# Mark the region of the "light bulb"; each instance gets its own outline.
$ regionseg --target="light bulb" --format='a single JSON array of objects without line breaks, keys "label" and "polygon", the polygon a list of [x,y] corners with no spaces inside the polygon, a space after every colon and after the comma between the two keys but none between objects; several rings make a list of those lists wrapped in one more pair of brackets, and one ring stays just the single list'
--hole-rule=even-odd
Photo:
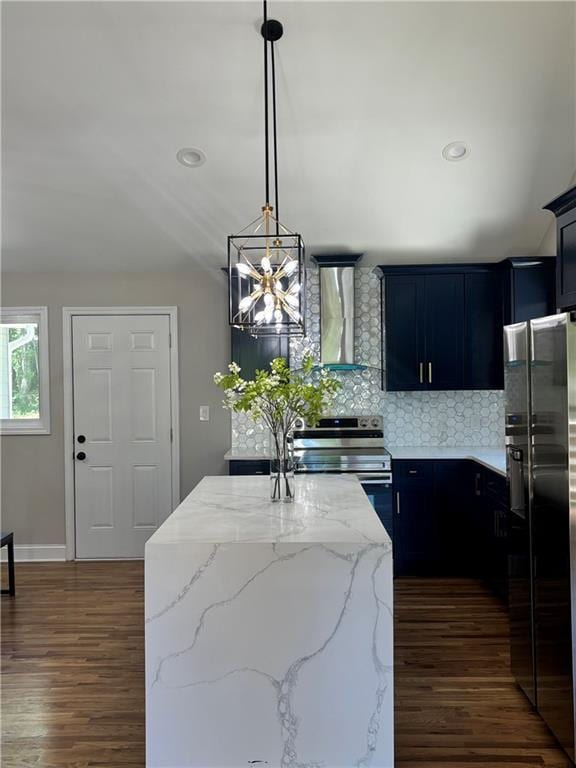
[{"label": "light bulb", "polygon": [[265,318],[265,313],[264,311],[260,311],[255,314],[254,319],[257,324],[261,324],[264,322]]},{"label": "light bulb", "polygon": [[298,267],[298,262],[295,260],[291,260],[286,263],[283,269],[284,269],[285,274],[289,277],[290,276],[295,272]]},{"label": "light bulb", "polygon": [[252,307],[254,300],[251,296],[247,296],[242,299],[238,305],[239,311],[244,313],[248,311]]},{"label": "light bulb", "polygon": [[282,323],[283,317],[282,312],[279,308],[274,311],[274,318],[277,324],[278,323]]},{"label": "light bulb", "polygon": [[276,291],[283,292],[284,292],[284,286],[281,280],[277,280],[275,283],[275,287]]},{"label": "light bulb", "polygon": [[273,308],[274,304],[274,298],[271,293],[265,293],[264,296],[264,303],[267,310],[269,307]]},{"label": "light bulb", "polygon": [[268,324],[272,321],[274,313],[273,305],[267,305],[264,310],[264,319]]},{"label": "light bulb", "polygon": [[271,274],[272,270],[270,260],[267,256],[264,256],[261,261],[261,265],[263,270],[266,274]]},{"label": "light bulb", "polygon": [[288,294],[285,296],[285,300],[287,304],[294,308],[298,308],[299,306],[299,298],[295,296]]},{"label": "light bulb", "polygon": [[291,295],[297,294],[301,289],[301,284],[297,282],[293,282],[288,288],[288,294],[293,294]]},{"label": "light bulb", "polygon": [[236,263],[236,267],[240,275],[243,277],[250,275],[251,271],[251,267],[247,264],[242,262]]}]

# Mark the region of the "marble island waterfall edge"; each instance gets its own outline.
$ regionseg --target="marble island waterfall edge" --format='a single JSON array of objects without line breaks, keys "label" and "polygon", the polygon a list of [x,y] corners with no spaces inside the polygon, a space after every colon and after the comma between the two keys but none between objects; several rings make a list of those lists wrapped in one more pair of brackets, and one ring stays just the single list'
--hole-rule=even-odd
[{"label": "marble island waterfall edge", "polygon": [[392,545],[356,478],[309,476],[297,478],[297,499],[294,505],[271,504],[267,477],[206,477],[149,541],[146,550],[146,662],[147,768],[267,765],[273,768],[334,768],[358,766],[393,767],[393,684]]}]

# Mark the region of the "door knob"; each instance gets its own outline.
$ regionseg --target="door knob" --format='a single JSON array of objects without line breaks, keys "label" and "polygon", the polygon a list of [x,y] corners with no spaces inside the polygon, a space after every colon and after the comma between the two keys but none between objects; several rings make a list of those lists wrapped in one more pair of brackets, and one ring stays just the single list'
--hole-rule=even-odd
[{"label": "door knob", "polygon": [[82,451],[81,451],[76,454],[77,461],[78,460],[82,461],[86,459],[86,453]]},{"label": "door knob", "polygon": [[86,439],[85,435],[78,435],[77,437],[77,441],[82,444],[83,443],[85,443]]}]

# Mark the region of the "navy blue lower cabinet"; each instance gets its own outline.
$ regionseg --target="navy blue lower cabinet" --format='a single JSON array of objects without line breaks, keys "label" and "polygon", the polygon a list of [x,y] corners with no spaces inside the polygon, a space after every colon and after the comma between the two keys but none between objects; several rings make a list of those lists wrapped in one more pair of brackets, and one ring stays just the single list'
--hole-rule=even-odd
[{"label": "navy blue lower cabinet", "polygon": [[394,573],[398,576],[418,576],[435,575],[438,567],[440,535],[439,523],[434,504],[434,461],[409,461],[394,461],[393,470],[394,488]]},{"label": "navy blue lower cabinet", "polygon": [[475,501],[474,483],[476,463],[468,460],[446,460],[435,462],[434,473],[434,504],[439,523],[441,560],[437,575],[457,577],[473,577],[479,575],[481,554],[478,550],[473,533],[475,524],[473,512]]},{"label": "navy blue lower cabinet", "polygon": [[393,491],[391,485],[374,482],[366,482],[361,485],[392,541],[394,541],[394,536]]},{"label": "navy blue lower cabinet", "polygon": [[507,601],[508,577],[508,512],[506,478],[469,460],[431,460],[423,461],[393,460],[394,489],[394,518],[393,522],[394,566],[396,576],[430,576],[480,578],[505,602]]},{"label": "navy blue lower cabinet", "polygon": [[508,576],[509,542],[508,532],[509,510],[506,479],[501,475],[476,464],[474,470],[474,503],[471,510],[473,523],[472,535],[475,545],[478,566],[476,575],[483,579],[492,590],[504,603],[508,603]]},{"label": "navy blue lower cabinet", "polygon": [[229,460],[229,475],[270,475],[270,462],[267,460]]}]

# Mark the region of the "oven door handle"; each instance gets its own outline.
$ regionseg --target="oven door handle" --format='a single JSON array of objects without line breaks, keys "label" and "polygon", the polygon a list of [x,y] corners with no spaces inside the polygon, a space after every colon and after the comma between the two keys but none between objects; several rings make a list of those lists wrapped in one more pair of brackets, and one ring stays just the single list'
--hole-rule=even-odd
[{"label": "oven door handle", "polygon": [[390,473],[379,475],[375,475],[372,473],[357,473],[355,475],[361,483],[365,485],[377,484],[381,484],[392,485],[392,474]]}]

